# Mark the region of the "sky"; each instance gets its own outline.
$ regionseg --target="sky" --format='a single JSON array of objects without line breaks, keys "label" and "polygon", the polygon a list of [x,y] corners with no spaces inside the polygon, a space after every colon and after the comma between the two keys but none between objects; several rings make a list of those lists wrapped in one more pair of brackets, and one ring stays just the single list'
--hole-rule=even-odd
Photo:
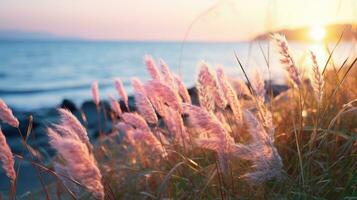
[{"label": "sky", "polygon": [[357,0],[175,0],[63,0],[0,0],[0,30],[13,30],[33,32],[44,32],[67,37],[75,37],[92,40],[140,40],[181,41],[185,38],[192,41],[231,41],[246,40],[269,30],[284,28],[293,28],[303,26],[314,26],[335,23],[357,23]]}]

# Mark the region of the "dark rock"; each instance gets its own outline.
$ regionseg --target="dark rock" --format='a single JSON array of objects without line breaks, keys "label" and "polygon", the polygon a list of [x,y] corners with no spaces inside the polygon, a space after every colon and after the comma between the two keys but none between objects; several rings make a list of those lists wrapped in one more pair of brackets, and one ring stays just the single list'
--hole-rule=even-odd
[{"label": "dark rock", "polygon": [[[129,96],[128,98],[128,102],[130,111],[136,111],[135,102],[135,100],[133,96]],[[128,110],[125,105],[124,101],[120,100],[120,102],[119,100],[120,106],[123,112],[128,112]]]},{"label": "dark rock", "polygon": [[78,110],[75,104],[71,101],[67,99],[64,99],[60,105],[59,107],[61,108],[65,108],[71,111],[72,113]]},{"label": "dark rock", "polygon": [[86,101],[82,104],[81,109],[83,111],[91,111],[96,112],[96,106],[93,101]]},{"label": "dark rock", "polygon": [[100,128],[102,132],[108,128],[106,125],[108,121],[111,121],[110,114],[110,106],[108,102],[106,101],[101,101],[99,110],[99,114],[97,108],[95,104],[91,101],[87,101],[82,104],[81,110],[86,117],[87,122],[86,127],[92,131],[89,131],[90,136],[95,137],[95,135],[98,130],[98,133]]},{"label": "dark rock", "polygon": [[199,105],[199,102],[197,88],[195,87],[191,87],[193,88],[189,88],[188,90],[189,96],[190,94],[191,100],[193,105]]},{"label": "dark rock", "polygon": [[3,123],[1,126],[2,131],[6,138],[20,137],[18,136],[20,136],[18,131],[17,129],[12,127],[8,125]]},{"label": "dark rock", "polygon": [[[272,88],[272,92],[274,97],[287,90],[288,90],[289,87],[285,85],[281,85],[273,84],[271,88]],[[269,92],[269,89],[266,90]]]}]

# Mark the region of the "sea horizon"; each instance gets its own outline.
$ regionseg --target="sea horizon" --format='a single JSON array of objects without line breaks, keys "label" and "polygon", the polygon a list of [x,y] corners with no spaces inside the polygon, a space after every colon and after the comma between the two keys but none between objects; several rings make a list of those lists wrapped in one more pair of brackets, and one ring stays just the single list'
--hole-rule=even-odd
[{"label": "sea horizon", "polygon": [[[234,56],[235,51],[249,74],[256,70],[262,70],[265,79],[269,80],[267,66],[262,50],[267,56],[269,41],[231,42],[195,42],[189,41],[184,43],[169,41],[103,41],[81,40],[0,40],[0,96],[13,108],[21,110],[30,110],[58,106],[64,98],[72,101],[78,106],[90,98],[90,86],[93,81],[99,81],[102,99],[108,99],[110,94],[116,95],[113,83],[113,78],[121,78],[127,91],[132,94],[130,79],[135,76],[146,81],[149,77],[144,65],[143,58],[144,54],[150,54],[156,59],[161,58],[166,61],[174,73],[180,73],[187,87],[193,87],[195,83],[193,78],[197,73],[197,67],[200,62],[204,61],[215,67],[222,64],[231,78],[243,78],[243,75]],[[272,78],[273,82],[280,83],[284,81],[284,72],[276,58],[275,58],[270,60]],[[298,50],[310,45],[299,42],[291,42],[292,47]],[[276,53],[270,44],[269,50],[271,54]],[[340,48],[338,54],[348,54],[343,52],[345,48]],[[318,44],[314,48],[320,51],[323,47]],[[348,46],[348,42],[342,42],[341,47]],[[305,52],[296,52],[300,56]],[[316,52],[321,56],[322,52]],[[320,56],[321,60],[326,59]],[[331,48],[335,45],[331,43]]]}]

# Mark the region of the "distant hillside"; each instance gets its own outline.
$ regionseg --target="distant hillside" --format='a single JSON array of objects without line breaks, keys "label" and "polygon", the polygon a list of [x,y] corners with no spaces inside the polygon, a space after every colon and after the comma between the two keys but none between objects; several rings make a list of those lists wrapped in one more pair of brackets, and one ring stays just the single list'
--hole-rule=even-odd
[{"label": "distant hillside", "polygon": [[51,33],[41,32],[29,32],[25,31],[9,30],[0,30],[0,40],[79,40],[79,38],[69,37],[65,37],[56,35]]},{"label": "distant hillside", "polygon": [[[354,25],[350,24],[340,24],[336,25],[329,25],[325,26],[326,32],[326,40],[338,40],[342,33],[343,31],[343,40],[348,40],[357,39],[357,24]],[[287,39],[291,40],[304,41],[310,41],[311,37],[309,36],[309,32],[311,29],[311,27],[302,27],[304,28],[290,29],[285,29],[273,31],[272,33],[276,33],[281,33],[285,35]],[[253,39],[258,40],[264,40],[270,37],[269,34],[272,34],[270,33],[266,33],[258,36]]]}]

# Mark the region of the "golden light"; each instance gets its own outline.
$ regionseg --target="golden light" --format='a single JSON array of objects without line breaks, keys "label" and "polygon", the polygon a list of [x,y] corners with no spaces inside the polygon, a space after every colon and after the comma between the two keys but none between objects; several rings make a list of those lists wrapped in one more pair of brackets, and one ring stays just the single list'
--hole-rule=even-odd
[{"label": "golden light", "polygon": [[316,41],[320,41],[324,39],[326,35],[326,31],[324,27],[320,26],[316,26],[316,27],[311,28],[309,32],[309,35],[312,40]]}]

